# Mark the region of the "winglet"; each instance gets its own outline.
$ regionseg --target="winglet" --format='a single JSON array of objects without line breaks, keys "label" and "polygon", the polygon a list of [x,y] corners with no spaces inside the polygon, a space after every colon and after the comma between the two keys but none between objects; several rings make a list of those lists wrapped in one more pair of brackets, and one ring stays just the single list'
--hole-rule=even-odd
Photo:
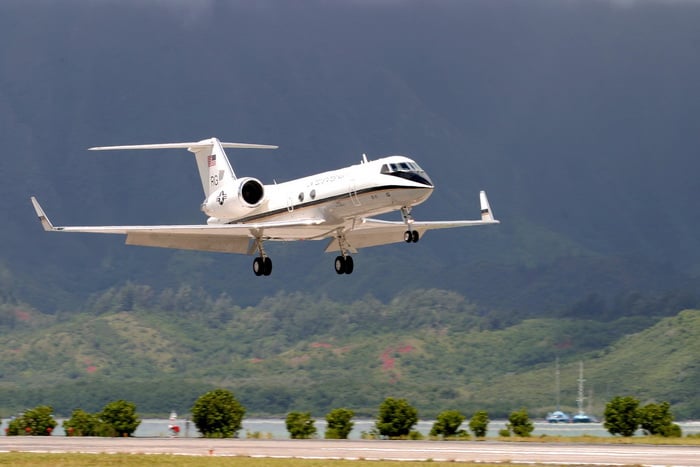
[{"label": "winglet", "polygon": [[491,210],[487,196],[485,191],[480,191],[480,195],[481,215],[482,221],[497,222],[494,217],[493,213]]},{"label": "winglet", "polygon": [[52,231],[57,230],[50,221],[43,210],[36,198],[32,195],[31,200],[34,207],[36,213],[45,231]]}]

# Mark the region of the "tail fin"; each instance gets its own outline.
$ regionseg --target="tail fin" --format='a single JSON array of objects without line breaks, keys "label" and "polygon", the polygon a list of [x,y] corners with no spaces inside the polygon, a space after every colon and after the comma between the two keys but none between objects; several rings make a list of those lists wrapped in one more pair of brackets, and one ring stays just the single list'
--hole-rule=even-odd
[{"label": "tail fin", "polygon": [[223,183],[237,179],[223,148],[256,149],[275,149],[279,146],[257,144],[220,142],[216,137],[197,142],[134,145],[118,146],[92,147],[88,150],[121,150],[144,149],[162,149],[185,148],[194,153],[205,196],[206,198]]}]

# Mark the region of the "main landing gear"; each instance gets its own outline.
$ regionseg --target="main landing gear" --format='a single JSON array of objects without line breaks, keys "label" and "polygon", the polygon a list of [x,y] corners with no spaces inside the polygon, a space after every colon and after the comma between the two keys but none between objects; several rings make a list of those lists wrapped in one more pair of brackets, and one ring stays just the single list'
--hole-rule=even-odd
[{"label": "main landing gear", "polygon": [[352,274],[354,267],[354,262],[352,257],[348,255],[349,256],[337,256],[334,263],[336,274]]},{"label": "main landing gear", "polygon": [[253,270],[256,276],[260,276],[262,275],[269,276],[272,271],[272,262],[270,258],[266,256],[261,256],[255,258],[253,262]]},{"label": "main landing gear", "polygon": [[349,254],[351,247],[347,241],[342,230],[339,228],[337,238],[341,255],[336,257],[334,264],[335,270],[337,274],[351,274],[354,269],[354,263],[353,259]]},{"label": "main landing gear", "polygon": [[253,264],[253,271],[256,276],[262,276],[260,275],[268,276],[272,273],[272,261],[266,254],[263,247],[263,242],[261,238],[256,238],[255,245],[259,253],[258,257],[254,259]]}]

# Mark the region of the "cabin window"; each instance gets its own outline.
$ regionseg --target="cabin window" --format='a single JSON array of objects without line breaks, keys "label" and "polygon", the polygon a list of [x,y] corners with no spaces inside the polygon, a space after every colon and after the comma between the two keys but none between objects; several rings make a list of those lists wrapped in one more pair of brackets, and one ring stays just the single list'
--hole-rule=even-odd
[{"label": "cabin window", "polygon": [[316,195],[316,193],[315,189],[313,190],[311,190],[310,195],[309,193],[311,199],[315,199]]},{"label": "cabin window", "polygon": [[304,193],[302,192],[300,192],[298,196],[298,198],[299,202],[303,202],[304,198]]}]

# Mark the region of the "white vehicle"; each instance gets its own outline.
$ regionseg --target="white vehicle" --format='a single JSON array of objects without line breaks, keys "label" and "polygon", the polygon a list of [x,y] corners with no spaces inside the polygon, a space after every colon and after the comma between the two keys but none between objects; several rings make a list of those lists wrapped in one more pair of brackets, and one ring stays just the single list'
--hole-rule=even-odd
[{"label": "white vehicle", "polygon": [[[431,179],[413,160],[399,155],[368,161],[364,154],[360,164],[277,184],[265,185],[253,177],[236,177],[223,148],[276,149],[278,146],[220,142],[216,137],[196,142],[100,147],[94,147],[89,150],[158,149],[185,148],[194,153],[205,196],[200,208],[208,217],[206,225],[103,226],[57,227],[51,223],[35,197],[30,198],[45,230],[55,232],[76,232],[126,235],[126,244],[134,245],[257,255],[253,263],[253,270],[256,275],[270,275],[273,263],[263,247],[265,241],[329,240],[325,252],[340,251],[334,263],[337,274],[353,273],[354,265],[351,255],[361,248],[399,242],[416,243],[427,230],[469,226],[497,224],[484,191],[480,192],[481,219],[434,222],[416,222],[411,215],[412,208],[426,200],[434,189]],[[376,219],[368,217],[399,210],[404,220],[397,222]]]}]

